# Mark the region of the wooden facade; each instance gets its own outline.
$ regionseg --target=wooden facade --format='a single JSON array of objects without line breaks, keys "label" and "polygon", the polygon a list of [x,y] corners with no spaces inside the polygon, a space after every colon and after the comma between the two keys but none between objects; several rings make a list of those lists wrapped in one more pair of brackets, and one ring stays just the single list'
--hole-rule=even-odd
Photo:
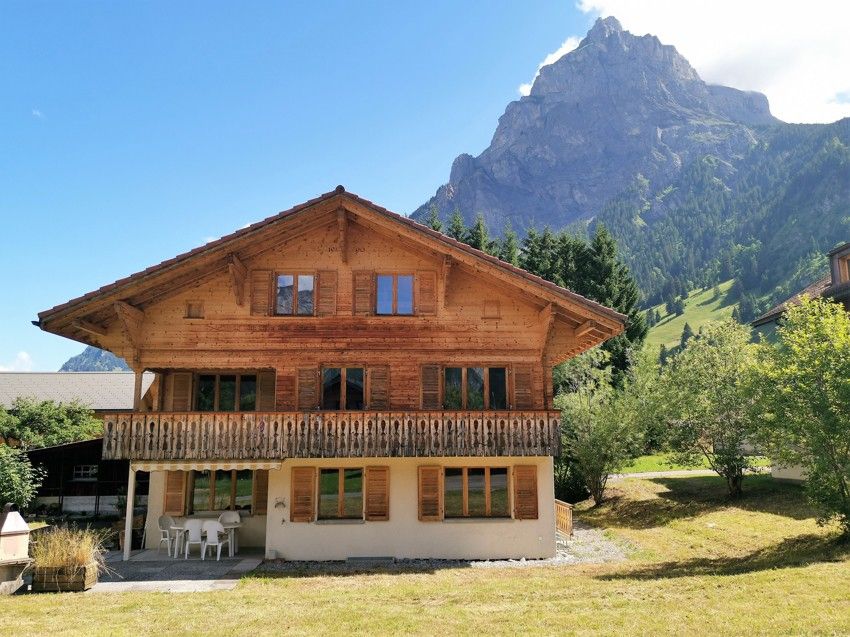
[{"label": "wooden facade", "polygon": [[[493,258],[340,189],[40,314],[40,328],[111,351],[125,358],[137,373],[156,372],[156,401],[148,407],[139,402],[135,413],[106,416],[103,457],[138,459],[344,457],[364,456],[553,455],[558,452],[557,412],[552,411],[552,367],[622,331],[624,316]],[[328,370],[352,370],[363,389],[352,410],[343,390],[336,409],[328,409],[322,381]],[[248,411],[231,395],[240,382],[252,389]],[[468,389],[467,374],[483,377],[483,388]],[[278,278],[294,281],[283,303]],[[394,293],[381,315],[381,294]],[[448,368],[460,380],[447,389]],[[399,291],[409,285],[411,299]]]}]

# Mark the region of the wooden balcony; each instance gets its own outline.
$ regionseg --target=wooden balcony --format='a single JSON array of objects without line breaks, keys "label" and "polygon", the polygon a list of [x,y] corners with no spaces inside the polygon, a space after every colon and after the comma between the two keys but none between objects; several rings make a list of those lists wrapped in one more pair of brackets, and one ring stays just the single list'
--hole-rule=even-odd
[{"label": "wooden balcony", "polygon": [[557,455],[560,450],[560,413],[556,411],[489,411],[485,412],[451,411],[367,412],[363,411],[266,412],[229,413],[216,412],[190,413],[149,412],[110,414],[104,416],[103,459],[184,460],[213,459],[267,460],[291,458],[498,456],[536,456]]}]

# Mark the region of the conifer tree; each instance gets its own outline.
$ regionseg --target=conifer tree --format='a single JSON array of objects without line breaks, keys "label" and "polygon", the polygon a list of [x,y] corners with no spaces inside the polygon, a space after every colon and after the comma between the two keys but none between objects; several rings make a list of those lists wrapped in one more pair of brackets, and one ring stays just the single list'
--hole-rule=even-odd
[{"label": "conifer tree", "polygon": [[492,252],[492,242],[490,239],[486,224],[484,220],[483,214],[479,212],[476,216],[473,226],[468,230],[465,242],[470,246],[488,253]]},{"label": "conifer tree", "polygon": [[443,224],[440,218],[439,211],[437,205],[432,203],[429,208],[429,212],[425,224],[433,230],[440,232],[442,232],[443,228]]},{"label": "conifer tree", "polygon": [[695,335],[690,325],[686,322],[683,328],[680,341],[680,345],[683,350],[687,343]]},{"label": "conifer tree", "polygon": [[454,210],[450,219],[447,231],[448,236],[458,241],[465,242],[467,234],[467,229],[464,222],[463,217],[459,209],[457,206]]},{"label": "conifer tree", "polygon": [[499,251],[498,255],[501,260],[515,266],[519,266],[519,247],[517,235],[512,228],[509,220],[505,226],[502,239],[498,245]]},{"label": "conifer tree", "polygon": [[543,268],[542,265],[543,257],[540,242],[540,235],[536,228],[530,227],[522,243],[522,253],[520,257],[520,264],[523,269],[533,274],[540,276]]}]

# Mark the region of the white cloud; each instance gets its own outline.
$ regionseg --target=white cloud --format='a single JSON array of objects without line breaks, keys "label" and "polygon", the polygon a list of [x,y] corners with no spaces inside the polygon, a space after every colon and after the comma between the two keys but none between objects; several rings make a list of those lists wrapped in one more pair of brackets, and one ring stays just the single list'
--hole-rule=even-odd
[{"label": "white cloud", "polygon": [[13,362],[8,365],[0,365],[0,371],[31,371],[33,366],[32,358],[26,351],[19,351],[17,354]]},{"label": "white cloud", "polygon": [[35,108],[34,107],[31,111],[32,116],[38,118],[38,119],[42,119],[45,117],[43,113],[39,109]]},{"label": "white cloud", "polygon": [[211,236],[207,236],[202,239],[203,244],[206,244],[219,239],[220,237]]},{"label": "white cloud", "polygon": [[745,90],[757,90],[767,95],[774,115],[788,122],[831,122],[850,115],[850,3],[845,0],[810,0],[804,4],[796,0],[774,0],[767,2],[732,0],[714,0],[710,2],[684,2],[680,0],[578,0],[579,9],[591,15],[615,16],[627,30],[638,35],[656,34],[663,43],[674,45],[693,65],[704,80]]},{"label": "white cloud", "polygon": [[580,42],[580,38],[575,36],[570,36],[564,41],[558,49],[553,52],[548,54],[538,66],[534,76],[530,82],[521,84],[518,88],[519,93],[524,96],[529,95],[534,81],[537,77],[543,67],[553,63],[569,52],[575,49]]}]

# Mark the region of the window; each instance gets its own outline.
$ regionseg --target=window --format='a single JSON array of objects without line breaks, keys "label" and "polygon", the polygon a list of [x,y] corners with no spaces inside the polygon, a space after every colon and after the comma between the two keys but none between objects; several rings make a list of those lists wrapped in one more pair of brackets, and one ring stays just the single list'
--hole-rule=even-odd
[{"label": "window", "polygon": [[503,367],[471,367],[467,368],[447,367],[444,369],[443,398],[443,408],[451,410],[467,409],[476,410],[503,410],[508,408],[507,395],[507,369]]},{"label": "window", "polygon": [[358,367],[349,368],[322,368],[322,394],[321,401],[322,409],[329,410],[362,410],[365,406],[365,377],[364,368]]},{"label": "window", "polygon": [[478,517],[509,517],[507,467],[446,467],[444,471],[444,514],[446,518]]},{"label": "window", "polygon": [[98,464],[82,464],[80,465],[73,465],[72,478],[75,481],[96,481],[98,474]]},{"label": "window", "polygon": [[197,378],[195,400],[195,411],[254,411],[256,407],[257,383],[257,374],[200,374]]},{"label": "window", "polygon": [[204,318],[204,306],[203,302],[197,301],[188,301],[186,305],[186,312],[185,317],[192,319],[200,319]]},{"label": "window", "polygon": [[319,498],[318,519],[363,519],[363,468],[350,468],[346,469],[321,469],[319,473]]},{"label": "window", "polygon": [[405,274],[379,274],[376,278],[376,315],[413,315],[413,296],[414,276]]},{"label": "window", "polygon": [[237,510],[247,511],[251,509],[253,482],[253,470],[222,470],[208,471],[192,471],[190,477],[189,496],[190,514],[208,511]]},{"label": "window", "polygon": [[315,278],[313,274],[279,274],[277,277],[275,315],[289,315],[312,316],[314,312],[314,302]]}]

